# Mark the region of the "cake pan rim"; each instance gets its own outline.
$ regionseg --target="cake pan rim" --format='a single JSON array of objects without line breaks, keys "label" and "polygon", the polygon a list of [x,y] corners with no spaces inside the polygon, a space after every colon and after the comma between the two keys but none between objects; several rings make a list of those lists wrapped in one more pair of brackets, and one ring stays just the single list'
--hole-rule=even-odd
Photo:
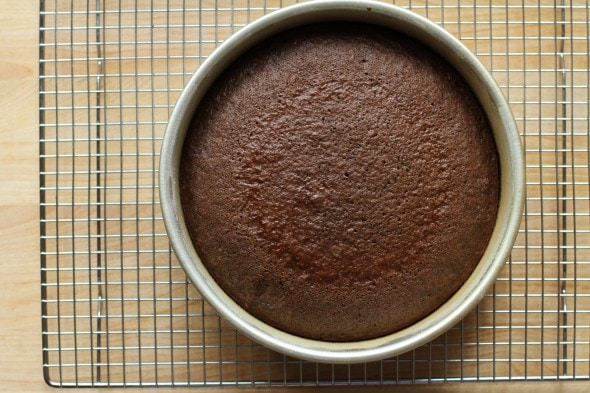
[{"label": "cake pan rim", "polygon": [[[256,341],[282,353],[307,360],[334,363],[356,363],[381,359],[411,350],[443,333],[468,313],[483,297],[505,264],[517,234],[524,203],[524,163],[519,135],[509,107],[498,86],[485,68],[469,50],[454,37],[431,21],[399,7],[371,1],[318,0],[284,8],[262,17],[243,28],[218,47],[197,70],[182,93],[171,115],[162,145],[160,160],[159,185],[161,207],[167,232],[177,257],[191,281],[210,304],[239,330]],[[449,62],[467,81],[482,105],[490,123],[500,159],[501,175],[500,207],[495,229],[485,254],[465,284],[443,305],[430,315],[407,328],[386,336],[362,341],[337,343],[303,338],[279,330],[250,315],[225,294],[208,273],[195,251],[184,224],[178,186],[178,175],[183,142],[192,114],[207,90],[220,73],[240,55],[255,44],[281,31],[305,24],[332,21],[364,22],[380,25],[405,34],[432,48]]]}]

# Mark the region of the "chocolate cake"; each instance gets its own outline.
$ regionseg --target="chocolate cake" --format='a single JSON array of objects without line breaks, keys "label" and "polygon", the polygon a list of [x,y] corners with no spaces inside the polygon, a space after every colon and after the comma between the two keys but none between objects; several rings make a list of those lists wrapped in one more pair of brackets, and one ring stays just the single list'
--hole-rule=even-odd
[{"label": "chocolate cake", "polygon": [[414,40],[382,28],[358,24],[336,23],[306,26],[283,33],[246,52],[214,83],[195,113],[183,147],[180,177],[180,190],[185,222],[198,255],[220,287],[249,313],[275,327],[300,336],[329,341],[352,341],[378,337],[400,330],[436,310],[464,283],[482,256],[494,228],[499,198],[499,167],[495,146],[485,115],[467,84],[442,58]]}]

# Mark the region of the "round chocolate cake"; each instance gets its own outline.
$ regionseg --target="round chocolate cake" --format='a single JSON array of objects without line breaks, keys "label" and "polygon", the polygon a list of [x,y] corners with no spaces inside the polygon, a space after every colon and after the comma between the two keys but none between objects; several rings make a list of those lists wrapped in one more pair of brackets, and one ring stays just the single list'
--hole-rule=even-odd
[{"label": "round chocolate cake", "polygon": [[184,144],[181,164],[180,191],[185,221],[196,251],[220,287],[249,313],[275,327],[300,336],[329,341],[354,341],[382,336],[397,331],[430,314],[458,290],[480,260],[494,228],[499,198],[499,168],[494,142],[485,117],[475,97],[461,77],[438,55],[415,41],[386,29],[358,24],[338,23],[301,27],[276,36],[244,54],[216,81],[196,111]]}]

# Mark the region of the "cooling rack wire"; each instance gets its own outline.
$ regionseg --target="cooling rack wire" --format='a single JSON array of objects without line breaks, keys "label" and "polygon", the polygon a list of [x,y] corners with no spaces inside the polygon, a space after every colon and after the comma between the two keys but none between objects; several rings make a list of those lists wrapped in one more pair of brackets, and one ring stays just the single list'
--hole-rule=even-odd
[{"label": "cooling rack wire", "polygon": [[159,208],[157,176],[160,145],[169,114],[186,81],[217,45],[246,23],[294,1],[228,0],[171,1],[42,0],[40,16],[40,154],[42,313],[44,375],[51,386],[314,385],[369,385],[455,381],[588,379],[590,375],[590,123],[590,8],[587,1],[494,1],[490,3],[453,0],[394,2],[438,23],[465,43],[492,73],[508,99],[517,121],[526,155],[527,199],[519,234],[511,256],[495,286],[476,309],[444,335],[408,354],[378,362],[351,366],[316,364],[280,355],[249,341],[220,318],[188,282],[169,245]]}]

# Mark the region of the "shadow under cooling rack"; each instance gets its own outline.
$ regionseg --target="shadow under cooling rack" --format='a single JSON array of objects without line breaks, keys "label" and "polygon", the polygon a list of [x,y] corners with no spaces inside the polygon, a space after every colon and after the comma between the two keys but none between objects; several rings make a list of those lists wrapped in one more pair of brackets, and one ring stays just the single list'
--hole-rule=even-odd
[{"label": "shadow under cooling rack", "polygon": [[157,176],[161,140],[170,111],[185,83],[203,60],[219,43],[245,24],[292,1],[152,1],[120,2],[101,0],[86,2],[43,0],[40,18],[40,115],[41,253],[44,369],[47,382],[53,386],[222,385],[287,385],[382,384],[447,381],[588,379],[590,374],[590,163],[589,8],[579,2],[519,2],[508,0],[501,6],[464,4],[458,1],[433,2],[401,1],[397,3],[438,23],[465,43],[492,73],[506,94],[519,126],[526,155],[527,201],[518,239],[500,279],[474,312],[444,335],[414,351],[385,361],[351,366],[316,364],[286,357],[251,342],[218,317],[187,280],[170,248],[159,208]]}]

